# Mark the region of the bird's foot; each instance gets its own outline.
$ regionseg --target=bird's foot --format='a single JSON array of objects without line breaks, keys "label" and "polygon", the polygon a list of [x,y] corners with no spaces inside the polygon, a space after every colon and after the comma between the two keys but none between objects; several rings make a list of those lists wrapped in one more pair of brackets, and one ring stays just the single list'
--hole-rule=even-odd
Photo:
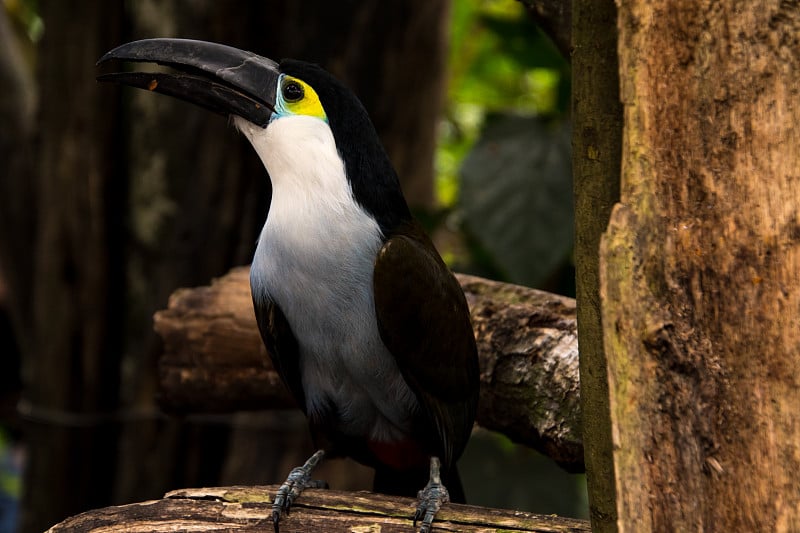
[{"label": "bird's foot", "polygon": [[314,480],[310,479],[311,472],[314,468],[324,456],[324,450],[317,450],[302,466],[294,468],[290,473],[285,482],[279,488],[272,503],[272,517],[275,533],[279,533],[279,524],[282,514],[286,514],[288,516],[291,506],[297,497],[307,488],[327,488],[327,483],[322,480]]},{"label": "bird's foot", "polygon": [[415,529],[418,521],[422,522],[418,533],[430,533],[435,516],[443,504],[449,502],[449,494],[445,486],[441,483],[440,470],[440,463],[438,457],[431,457],[430,479],[426,486],[418,492],[418,504],[414,516],[414,525]]}]

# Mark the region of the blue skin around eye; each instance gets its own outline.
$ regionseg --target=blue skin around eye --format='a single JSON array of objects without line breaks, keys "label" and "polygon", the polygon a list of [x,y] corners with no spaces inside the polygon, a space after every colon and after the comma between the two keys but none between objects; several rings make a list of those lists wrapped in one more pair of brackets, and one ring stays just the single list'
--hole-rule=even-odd
[{"label": "blue skin around eye", "polygon": [[[280,74],[277,85],[276,92],[276,99],[275,110],[270,119],[270,122],[283,117],[290,116],[294,114],[288,109],[283,97],[282,92],[283,81],[286,75],[284,74]],[[327,116],[323,120],[327,123],[328,121]]]},{"label": "blue skin around eye", "polygon": [[283,80],[285,76],[284,74],[280,74],[277,85],[276,90],[276,100],[275,111],[271,117],[270,122],[277,119],[291,114],[286,107],[282,94]]}]

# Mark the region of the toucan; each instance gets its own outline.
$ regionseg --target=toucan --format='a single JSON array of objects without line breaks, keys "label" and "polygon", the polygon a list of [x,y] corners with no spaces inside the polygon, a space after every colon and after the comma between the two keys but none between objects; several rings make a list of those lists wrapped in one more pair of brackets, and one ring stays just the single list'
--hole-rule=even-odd
[{"label": "toucan", "polygon": [[311,478],[311,470],[324,457],[348,456],[375,469],[374,489],[378,492],[419,497],[413,523],[421,522],[420,532],[430,531],[435,514],[446,501],[465,501],[456,463],[468,441],[475,418],[479,389],[478,355],[466,299],[460,285],[408,208],[396,173],[363,105],[345,85],[316,64],[287,59],[278,62],[227,45],[186,39],[158,38],[126,43],[106,53],[97,64],[113,60],[157,63],[171,68],[168,72],[120,72],[99,75],[97,80],[115,82],[170,95],[227,116],[252,145],[266,168],[272,187],[272,198],[251,265],[250,284],[258,327],[274,366],[308,420],[316,451],[305,464],[293,470],[273,499],[272,518],[277,532],[280,520],[303,490],[324,484]]}]

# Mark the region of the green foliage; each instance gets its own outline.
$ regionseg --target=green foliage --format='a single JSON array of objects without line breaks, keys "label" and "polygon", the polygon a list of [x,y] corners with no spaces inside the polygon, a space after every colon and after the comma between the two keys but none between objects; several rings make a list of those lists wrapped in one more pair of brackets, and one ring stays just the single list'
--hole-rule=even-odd
[{"label": "green foliage", "polygon": [[[510,280],[531,285],[540,285],[566,259],[572,246],[571,176],[569,142],[564,133],[569,107],[569,65],[550,41],[529,19],[521,3],[510,0],[473,0],[453,2],[448,99],[441,125],[437,162],[437,190],[441,206],[456,211],[476,240],[471,251],[472,259],[458,261],[492,265],[495,274]],[[518,122],[510,130],[489,132],[489,116],[536,116],[527,129]],[[475,146],[480,137],[482,146]]]},{"label": "green foliage", "polygon": [[573,246],[573,215],[570,138],[569,129],[561,122],[552,127],[539,118],[504,115],[488,121],[479,141],[462,164],[460,204],[467,227],[490,255],[495,265],[507,279],[530,286],[541,286],[569,256]]},{"label": "green foliage", "polygon": [[[447,101],[441,126],[437,156],[437,189],[441,206],[457,216],[449,217],[462,223],[467,236],[468,258],[444,249],[446,259],[458,268],[537,287],[568,269],[573,242],[573,228],[570,131],[568,118],[571,74],[567,62],[547,38],[529,19],[521,3],[514,0],[457,0],[452,3],[451,40]],[[550,461],[501,437],[484,434],[473,438],[461,462],[462,475],[472,503],[583,517],[589,515],[584,476],[567,475]]]},{"label": "green foliage", "polygon": [[38,0],[4,0],[4,7],[9,15],[9,17],[15,24],[23,29],[31,43],[35,43],[40,40],[44,32],[44,23],[38,12]]},{"label": "green foliage", "polygon": [[565,87],[569,81],[568,65],[546,36],[530,22],[521,3],[509,0],[475,0],[454,2],[452,10],[448,92],[444,118],[440,126],[440,137],[437,158],[437,189],[440,202],[444,207],[453,207],[458,195],[458,170],[462,161],[477,139],[487,113],[514,110],[519,113],[541,115],[564,114],[568,105]]},{"label": "green foliage", "polygon": [[21,494],[21,480],[20,473],[10,467],[13,443],[5,431],[0,428],[0,492],[14,499],[18,499]]},{"label": "green foliage", "polygon": [[584,476],[566,473],[550,459],[524,446],[515,444],[503,435],[478,428],[473,434],[469,444],[459,464],[460,472],[470,504],[512,509],[577,518],[588,518],[588,506]]}]

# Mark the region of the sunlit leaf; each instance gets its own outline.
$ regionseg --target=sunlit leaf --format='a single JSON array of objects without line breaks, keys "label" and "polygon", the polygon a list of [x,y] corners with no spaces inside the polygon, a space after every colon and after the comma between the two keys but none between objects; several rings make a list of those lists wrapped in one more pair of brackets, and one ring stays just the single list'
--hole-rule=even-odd
[{"label": "sunlit leaf", "polygon": [[441,124],[436,163],[436,187],[440,205],[452,208],[457,197],[460,182],[457,169],[477,139],[487,113],[508,112],[552,116],[568,112],[569,76],[567,62],[544,34],[530,21],[521,3],[504,0],[473,0],[454,2],[452,6],[448,93],[444,117]]}]

